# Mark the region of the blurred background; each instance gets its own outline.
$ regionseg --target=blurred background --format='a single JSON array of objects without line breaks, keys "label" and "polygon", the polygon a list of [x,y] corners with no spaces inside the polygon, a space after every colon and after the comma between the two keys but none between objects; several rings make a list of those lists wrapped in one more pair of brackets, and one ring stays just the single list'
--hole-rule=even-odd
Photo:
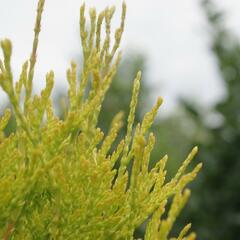
[{"label": "blurred background", "polygon": [[[157,96],[161,95],[165,100],[153,130],[157,137],[157,143],[152,156],[152,165],[168,152],[170,159],[168,165],[168,177],[172,176],[182,161],[193,146],[199,145],[200,151],[195,162],[204,162],[204,168],[195,182],[191,185],[192,197],[176,224],[173,234],[179,231],[180,227],[189,222],[193,222],[193,230],[197,232],[198,239],[213,240],[233,240],[240,239],[240,59],[240,2],[236,0],[227,1],[221,0],[150,1],[142,0],[134,1],[126,0],[128,8],[126,28],[122,43],[123,61],[104,102],[103,113],[100,117],[100,126],[106,131],[114,114],[121,110],[127,114],[131,95],[132,81],[136,73],[140,68],[143,72],[141,95],[137,113],[137,120],[140,120],[143,115],[152,105]],[[46,2],[43,18],[35,80],[35,92],[39,92],[45,85],[44,77],[47,71],[54,69],[56,76],[56,83],[54,91],[55,104],[58,108],[58,113],[61,114],[60,100],[65,98],[67,82],[65,78],[67,68],[72,59],[81,65],[81,48],[78,29],[79,8],[81,0],[62,1],[52,0]],[[13,53],[12,64],[15,77],[19,75],[22,64],[30,55],[35,13],[37,0],[32,1],[0,0],[0,39],[7,37],[13,41]],[[113,28],[120,22],[121,0],[90,0],[86,1],[87,7],[94,6],[100,11],[108,5],[116,5],[116,15],[113,22]],[[1,113],[8,104],[8,100],[4,94],[0,93],[0,105]],[[7,133],[14,131],[15,125],[13,118],[7,129]],[[136,236],[142,236],[144,231],[144,225],[136,232]]]}]

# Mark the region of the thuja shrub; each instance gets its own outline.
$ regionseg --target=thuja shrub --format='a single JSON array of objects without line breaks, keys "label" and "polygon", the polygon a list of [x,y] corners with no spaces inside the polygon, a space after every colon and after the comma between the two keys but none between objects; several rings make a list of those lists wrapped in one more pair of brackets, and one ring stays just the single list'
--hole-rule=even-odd
[{"label": "thuja shrub", "polygon": [[[39,0],[35,28],[35,35],[30,59],[23,64],[22,71],[18,80],[14,81],[10,63],[12,51],[12,45],[9,39],[1,40],[1,47],[4,59],[0,61],[0,85],[3,91],[8,95],[17,124],[16,131],[6,137],[4,132],[12,113],[8,108],[0,119],[0,231],[1,239],[134,239],[134,232],[143,222],[147,220],[145,239],[150,240],[157,239],[164,240],[169,238],[170,231],[179,213],[184,206],[191,192],[184,187],[194,179],[201,167],[201,163],[191,171],[185,173],[188,166],[197,151],[195,146],[175,175],[169,182],[165,183],[167,156],[163,157],[153,168],[149,170],[149,163],[150,155],[156,139],[150,129],[162,100],[158,99],[156,104],[143,118],[142,122],[135,124],[134,119],[139,92],[141,73],[137,73],[133,85],[133,91],[127,123],[127,134],[116,146],[116,140],[119,131],[123,124],[123,115],[120,111],[113,119],[106,135],[98,127],[98,118],[105,95],[118,68],[120,57],[118,50],[123,31],[126,11],[125,2],[122,6],[122,14],[120,26],[115,32],[114,42],[110,45],[111,19],[114,13],[114,8],[107,8],[98,15],[92,7],[89,12],[90,18],[89,28],[86,27],[85,10],[85,4],[80,7],[80,32],[83,58],[81,71],[78,70],[76,63],[72,62],[67,72],[69,106],[63,120],[55,115],[50,96],[54,83],[54,74],[51,70],[46,76],[46,86],[39,95],[33,95],[33,81],[41,19],[44,4],[44,0]],[[176,239],[195,239],[195,233],[188,233],[191,224],[187,224]],[[105,32],[101,31],[104,24]],[[112,149],[113,143],[116,147]]]}]

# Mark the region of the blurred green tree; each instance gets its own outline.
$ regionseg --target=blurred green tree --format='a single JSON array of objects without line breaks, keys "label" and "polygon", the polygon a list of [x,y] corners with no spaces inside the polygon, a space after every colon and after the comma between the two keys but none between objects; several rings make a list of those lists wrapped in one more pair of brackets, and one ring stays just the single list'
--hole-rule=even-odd
[{"label": "blurred green tree", "polygon": [[[203,126],[209,136],[208,141],[196,142],[200,147],[200,152],[198,156],[204,164],[204,168],[194,188],[193,195],[184,215],[183,219],[190,217],[200,240],[201,239],[214,240],[239,239],[240,233],[240,183],[239,179],[240,175],[240,40],[224,26],[224,15],[211,0],[204,0],[202,3],[202,8],[209,22],[211,38],[211,49],[215,57],[225,89],[225,95],[223,99],[216,104],[212,110],[215,116],[212,120],[211,126],[206,123],[204,113],[201,113],[188,102],[184,103],[185,109],[192,114],[193,118],[197,121],[199,126]],[[218,118],[218,124],[214,121]]]}]

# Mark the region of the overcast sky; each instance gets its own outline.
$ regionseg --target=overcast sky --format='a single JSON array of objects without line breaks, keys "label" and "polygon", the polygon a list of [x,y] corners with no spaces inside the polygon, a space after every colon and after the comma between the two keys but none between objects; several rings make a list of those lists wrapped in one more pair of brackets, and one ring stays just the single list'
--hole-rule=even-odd
[{"label": "overcast sky", "polygon": [[[125,0],[128,6],[126,28],[121,48],[126,54],[131,49],[139,51],[147,57],[147,74],[149,83],[155,90],[154,95],[162,95],[165,99],[165,108],[172,109],[178,96],[193,97],[197,103],[211,104],[223,95],[223,90],[214,59],[209,51],[209,38],[207,34],[207,25],[198,0],[154,0]],[[36,68],[36,84],[39,89],[44,86],[44,77],[46,72],[52,69],[56,72],[57,85],[66,87],[65,72],[71,58],[78,55],[81,51],[78,30],[79,8],[83,1],[79,0],[46,0],[38,53],[38,62]],[[22,64],[28,57],[31,50],[31,44],[33,36],[33,29],[37,0],[0,0],[0,39],[7,37],[13,41],[14,50],[12,60],[15,77],[17,78]],[[218,5],[228,12],[228,26],[238,33],[240,20],[240,0],[217,0]],[[121,0],[85,0],[87,7],[95,6],[99,11],[108,5],[116,5],[117,12],[114,18],[113,26],[117,25],[121,8]]]}]

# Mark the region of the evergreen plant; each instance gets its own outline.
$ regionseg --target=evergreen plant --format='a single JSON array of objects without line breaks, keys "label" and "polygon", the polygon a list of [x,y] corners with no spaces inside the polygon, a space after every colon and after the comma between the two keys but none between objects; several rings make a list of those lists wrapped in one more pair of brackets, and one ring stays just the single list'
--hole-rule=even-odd
[{"label": "evergreen plant", "polygon": [[[0,119],[0,235],[2,239],[81,239],[85,240],[96,239],[134,239],[134,232],[143,222],[147,220],[145,239],[149,240],[158,239],[162,240],[169,239],[170,231],[177,217],[189,198],[190,191],[184,187],[196,177],[201,167],[201,163],[186,174],[187,168],[197,151],[197,146],[193,149],[175,175],[170,181],[165,183],[167,155],[163,157],[153,168],[149,170],[149,158],[155,142],[154,134],[150,130],[163,99],[158,98],[155,105],[143,118],[142,122],[135,124],[135,112],[140,86],[141,72],[138,72],[134,81],[129,113],[127,121],[127,133],[113,151],[110,150],[123,124],[121,111],[114,117],[106,135],[98,126],[98,119],[104,97],[118,68],[121,56],[118,50],[124,28],[126,7],[123,2],[120,27],[116,29],[114,43],[110,45],[111,35],[111,20],[115,11],[114,7],[104,9],[98,16],[94,8],[89,9],[90,27],[87,31],[85,13],[85,4],[80,7],[80,35],[82,44],[83,60],[80,72],[73,61],[67,72],[69,107],[63,119],[57,117],[52,106],[51,95],[54,84],[54,75],[53,70],[46,74],[46,86],[39,95],[33,95],[33,81],[44,0],[39,0],[38,4],[33,45],[30,57],[23,65],[19,79],[14,81],[11,66],[12,45],[9,39],[1,40],[1,47],[4,59],[0,61],[0,85],[3,91],[8,95],[17,123],[16,131],[8,136],[3,133],[12,114],[8,108]],[[191,224],[187,224],[176,239],[181,240],[190,240],[195,239],[195,233],[188,233]],[[101,30],[105,23],[105,35]],[[119,168],[114,167],[119,161]]]}]

